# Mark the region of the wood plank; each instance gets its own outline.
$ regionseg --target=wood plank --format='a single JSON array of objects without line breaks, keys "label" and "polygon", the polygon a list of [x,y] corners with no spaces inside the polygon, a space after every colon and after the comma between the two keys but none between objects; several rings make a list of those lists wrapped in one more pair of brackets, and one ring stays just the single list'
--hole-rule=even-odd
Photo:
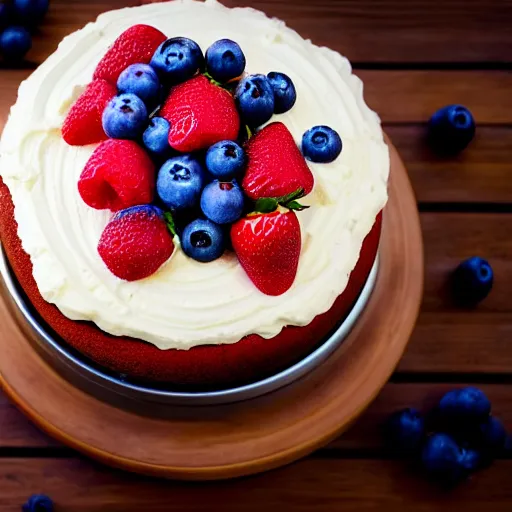
[{"label": "wood plank", "polygon": [[512,87],[512,74],[505,71],[388,71],[360,70],[355,72],[365,83],[365,97],[369,106],[377,112],[385,123],[403,123],[426,122],[437,109],[447,104],[458,103],[463,104],[471,110],[477,123],[488,124],[512,123],[512,98],[509,92]]},{"label": "wood plank", "polygon": [[[433,407],[445,392],[456,387],[461,387],[465,384],[424,384],[388,383],[383,389],[376,399],[363,414],[354,426],[327,447],[324,451],[344,450],[343,455],[350,456],[350,451],[362,451],[370,456],[382,452],[383,446],[380,431],[381,425],[390,414],[396,410],[407,407],[414,407],[426,413]],[[60,445],[34,427],[15,407],[7,403],[5,396],[0,393],[0,448],[52,448]],[[512,387],[506,385],[492,384],[478,386],[486,393],[492,402],[494,414],[500,418],[512,432]]]},{"label": "wood plank", "polygon": [[478,126],[475,139],[466,150],[456,157],[448,158],[441,158],[435,155],[429,147],[426,140],[426,125],[409,125],[405,126],[385,125],[384,128],[397,148],[406,165],[419,202],[504,203],[512,203],[512,128],[500,126]]},{"label": "wood plank", "polygon": [[[297,0],[292,3],[287,0],[224,0],[227,6],[250,6],[285,20],[304,37],[310,38],[317,44],[329,46],[348,56],[351,60],[370,63],[395,62],[460,62],[493,61],[510,62],[512,53],[512,35],[509,28],[512,24],[512,7],[509,1],[495,0],[475,0],[469,3],[462,0],[431,1],[421,0],[405,4],[391,0],[376,3],[371,0],[324,0],[320,2]],[[66,35],[82,27],[86,22],[94,20],[98,14],[107,10],[144,3],[152,0],[75,0],[71,9],[68,0],[53,0],[49,14],[40,32],[36,37],[29,59],[40,64],[56,48],[59,41]]]},{"label": "wood plank", "polygon": [[225,512],[260,512],[263,508],[267,511],[322,512],[341,510],[345,512],[375,512],[384,510],[426,512],[451,512],[454,508],[468,512],[491,510],[495,512],[509,512],[512,502],[512,488],[509,484],[512,461],[499,461],[490,469],[475,475],[473,479],[451,492],[443,491],[421,478],[405,464],[399,461],[381,460],[326,460],[310,458],[293,465],[259,476],[215,483],[183,483],[145,478],[101,467],[91,462],[75,459],[0,459],[0,512],[16,511],[32,492],[45,492],[55,500],[56,510],[70,512],[138,512],[142,510],[156,512],[221,510]]}]

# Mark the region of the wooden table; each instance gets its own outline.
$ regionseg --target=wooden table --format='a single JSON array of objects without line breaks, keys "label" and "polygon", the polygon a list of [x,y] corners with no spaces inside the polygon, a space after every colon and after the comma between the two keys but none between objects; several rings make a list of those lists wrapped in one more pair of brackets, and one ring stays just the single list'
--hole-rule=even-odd
[{"label": "wooden table", "polygon": [[[512,460],[501,460],[451,493],[444,493],[414,475],[404,463],[394,460],[382,447],[378,431],[380,422],[393,410],[409,405],[428,407],[447,389],[469,383],[480,386],[492,399],[495,412],[512,428],[512,169],[512,1],[506,0],[418,0],[414,2],[383,0],[231,0],[228,5],[251,5],[285,20],[303,35],[346,54],[365,83],[367,102],[381,115],[385,129],[403,156],[417,195],[422,222],[426,255],[426,287],[421,315],[409,346],[394,376],[373,404],[352,429],[323,450],[291,466],[260,476],[219,483],[189,484],[160,481],[115,471],[85,459],[39,432],[0,394],[0,512],[16,511],[30,493],[45,492],[55,499],[58,512],[91,511],[180,511],[199,510],[246,511],[276,510],[311,511],[351,510],[364,511],[512,511]],[[54,50],[62,37],[109,9],[144,3],[133,0],[53,0],[49,15],[36,37],[28,62],[20,69],[0,69],[0,122],[2,126],[15,97],[18,84]],[[462,103],[472,110],[478,124],[477,139],[459,158],[441,161],[432,155],[424,143],[425,122],[436,109],[448,103]],[[473,312],[454,307],[446,290],[446,278],[461,259],[474,255],[486,257],[494,267],[496,280],[492,294]]]}]

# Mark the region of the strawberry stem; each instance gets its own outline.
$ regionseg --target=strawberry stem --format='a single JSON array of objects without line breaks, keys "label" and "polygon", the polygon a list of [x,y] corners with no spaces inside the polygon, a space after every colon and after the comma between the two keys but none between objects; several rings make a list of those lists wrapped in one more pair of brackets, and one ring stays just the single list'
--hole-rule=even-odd
[{"label": "strawberry stem", "polygon": [[206,70],[203,74],[211,83],[217,86],[222,87],[224,85],[214,79]]},{"label": "strawberry stem", "polygon": [[175,222],[173,217],[171,213],[169,212],[165,212],[164,215],[164,219],[166,223],[166,225],[168,229],[173,236],[173,237],[177,236],[177,232]]},{"label": "strawberry stem", "polygon": [[296,200],[304,196],[304,190],[300,188],[293,192],[287,195],[275,198],[261,198],[256,201],[255,206],[255,212],[262,213],[270,213],[275,211],[280,205],[290,210],[298,211],[302,211],[310,207],[301,204]]}]

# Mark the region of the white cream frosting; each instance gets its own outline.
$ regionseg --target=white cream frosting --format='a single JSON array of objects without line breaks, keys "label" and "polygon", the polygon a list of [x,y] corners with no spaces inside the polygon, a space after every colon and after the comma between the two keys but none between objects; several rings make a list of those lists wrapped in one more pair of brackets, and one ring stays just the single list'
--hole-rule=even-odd
[{"label": "white cream frosting", "polygon": [[[279,20],[267,18],[263,13],[247,8],[228,9],[215,1],[180,0],[108,12],[62,41],[57,51],[20,86],[17,104],[13,107],[1,141],[0,173],[13,196],[19,236],[32,261],[34,278],[44,299],[56,305],[64,315],[74,320],[91,320],[108,333],[144,339],[162,349],[185,349],[204,344],[234,343],[252,332],[271,339],[286,325],[306,326],[316,316],[328,310],[343,291],[359,256],[362,243],[386,202],[389,159],[378,116],[364,104],[362,82],[352,74],[348,60],[335,52],[305,40]],[[297,277],[289,292],[277,297],[266,296],[255,288],[231,252],[213,263],[202,264],[187,258],[178,247],[170,260],[153,276],[137,282],[123,282],[110,273],[97,253],[97,242],[111,214],[88,207],[79,196],[76,185],[80,174],[95,146],[71,147],[62,140],[60,129],[68,109],[92,77],[94,69],[111,44],[126,29],[139,22],[155,26],[169,36],[187,36],[197,41],[204,50],[217,39],[229,38],[238,42],[247,57],[247,73],[285,72],[294,80],[298,99],[291,112],[272,118],[286,123],[298,144],[305,130],[322,123],[336,129],[344,142],[341,156],[331,164],[309,164],[315,177],[315,189],[303,202],[312,206],[309,210],[298,213],[302,232],[302,250]]]}]

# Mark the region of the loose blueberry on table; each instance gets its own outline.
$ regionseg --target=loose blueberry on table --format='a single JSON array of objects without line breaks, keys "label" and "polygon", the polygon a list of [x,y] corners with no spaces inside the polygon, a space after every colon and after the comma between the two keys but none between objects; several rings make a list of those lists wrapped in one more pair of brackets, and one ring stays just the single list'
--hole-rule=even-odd
[{"label": "loose blueberry on table", "polygon": [[431,117],[428,127],[428,135],[432,148],[440,154],[453,155],[458,153],[467,147],[474,137],[476,129],[475,121],[470,111],[465,107],[461,105],[449,105],[440,109]]},{"label": "loose blueberry on table", "polygon": [[393,414],[386,422],[383,430],[386,443],[400,455],[417,459],[428,476],[444,486],[455,486],[476,471],[488,465],[496,458],[505,454],[509,437],[503,425],[498,419],[491,415],[491,404],[486,395],[478,388],[468,387],[447,392],[425,419],[415,409],[404,409]]},{"label": "loose blueberry on table", "polygon": [[463,305],[470,306],[475,305],[487,297],[492,288],[494,279],[492,267],[485,259],[478,257],[472,257],[460,263],[452,275],[453,291],[456,300]]},{"label": "loose blueberry on table", "polygon": [[53,512],[54,508],[53,502],[48,496],[41,494],[33,494],[28,500],[22,507],[22,512]]},{"label": "loose blueberry on table", "polygon": [[[301,232],[297,213],[306,208],[297,201],[312,191],[315,179],[304,158],[312,154],[307,144],[302,155],[289,129],[282,123],[274,121],[253,134],[252,130],[266,123],[275,114],[287,112],[296,102],[296,90],[291,77],[281,72],[244,75],[246,61],[243,51],[236,42],[226,39],[213,42],[204,55],[197,43],[185,37],[168,38],[154,27],[136,24],[120,35],[97,66],[92,81],[70,109],[62,128],[63,139],[71,146],[80,146],[99,143],[86,164],[78,182],[78,190],[84,202],[92,208],[114,212],[99,239],[98,253],[111,273],[123,280],[132,281],[147,278],[159,270],[172,256],[177,245],[189,257],[205,264],[220,258],[228,247],[232,247],[248,277],[262,293],[280,296],[291,287],[296,277],[301,249]],[[341,152],[341,140],[333,129],[325,128],[328,158],[331,162]]]}]

